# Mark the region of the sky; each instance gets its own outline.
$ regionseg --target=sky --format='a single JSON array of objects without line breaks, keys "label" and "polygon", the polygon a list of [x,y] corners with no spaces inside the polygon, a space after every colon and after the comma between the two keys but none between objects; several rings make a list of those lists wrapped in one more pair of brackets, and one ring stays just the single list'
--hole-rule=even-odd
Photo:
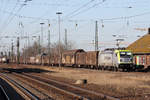
[{"label": "sky", "polygon": [[[29,45],[31,45],[34,41],[38,40],[38,36],[41,36],[41,27],[40,23],[44,23],[43,28],[43,45],[47,46],[48,40],[48,22],[50,23],[51,43],[57,42],[59,38],[58,17],[57,12],[63,12],[60,16],[60,27],[61,41],[64,41],[65,29],[67,29],[67,35],[68,41],[72,41],[76,48],[81,48],[87,50],[94,50],[95,28],[95,21],[98,21],[98,28],[99,50],[112,47],[116,47],[116,39],[125,39],[120,44],[121,47],[125,47],[127,46],[147,33],[147,31],[136,30],[137,28],[142,29],[147,29],[150,25],[150,0],[0,0],[0,42],[1,40],[0,50],[6,50],[10,49],[11,43],[12,41],[16,45],[16,36],[23,37],[20,39],[21,47],[22,48],[27,45],[25,36],[30,36],[29,41],[30,39]],[[10,36],[7,39],[6,36]],[[33,38],[34,35],[37,38]]]}]

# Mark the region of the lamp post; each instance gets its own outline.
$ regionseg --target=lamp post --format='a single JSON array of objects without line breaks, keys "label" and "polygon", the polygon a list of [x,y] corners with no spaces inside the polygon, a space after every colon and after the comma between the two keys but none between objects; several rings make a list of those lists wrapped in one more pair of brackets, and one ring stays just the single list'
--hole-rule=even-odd
[{"label": "lamp post", "polygon": [[14,56],[14,46],[13,41],[12,39],[12,43],[11,52],[11,60],[12,64],[13,62],[14,58],[13,60]]},{"label": "lamp post", "polygon": [[43,44],[43,27],[44,23],[40,23],[41,27],[41,47]]},{"label": "lamp post", "polygon": [[20,53],[19,49],[20,43],[20,39],[21,38],[17,37],[17,64],[21,63],[20,62],[19,59],[20,61]]},{"label": "lamp post", "polygon": [[42,56],[44,51],[43,47],[42,49],[43,43],[43,27],[44,23],[40,23],[41,25],[41,55],[42,53],[41,58],[41,64],[43,64]]},{"label": "lamp post", "polygon": [[58,22],[59,34],[59,68],[61,65],[61,57],[60,44],[60,37],[61,39],[60,32],[60,15],[63,13],[61,12],[56,12],[56,13],[58,16]]},{"label": "lamp post", "polygon": [[48,19],[48,49],[49,61],[49,66],[50,64],[50,57],[51,55],[50,52],[51,54],[50,50],[51,46],[49,45],[51,45],[50,36],[50,23]]},{"label": "lamp post", "polygon": [[40,39],[40,34],[38,37],[38,43],[39,41],[38,46],[38,54],[42,53],[41,52],[41,48]]}]

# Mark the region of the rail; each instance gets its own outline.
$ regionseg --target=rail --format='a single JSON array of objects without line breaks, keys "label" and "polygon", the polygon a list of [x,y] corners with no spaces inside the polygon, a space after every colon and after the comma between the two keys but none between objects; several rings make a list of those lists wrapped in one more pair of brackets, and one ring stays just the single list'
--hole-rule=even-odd
[{"label": "rail", "polygon": [[0,88],[4,94],[4,95],[6,99],[6,100],[10,100],[10,99],[7,94],[3,87],[0,85]]},{"label": "rail", "polygon": [[[113,97],[100,93],[98,93],[94,91],[89,90],[82,88],[72,85],[62,82],[51,79],[47,79],[47,78],[40,77],[41,79],[48,80],[52,81],[56,83],[65,85],[69,87],[77,89],[81,91],[87,92],[91,94],[92,94],[103,97],[104,98],[111,100],[120,100],[120,99]],[[34,77],[36,77],[35,75]]]},{"label": "rail", "polygon": [[18,89],[19,89],[19,92],[20,90],[23,94],[22,95],[29,99],[34,100],[39,100],[38,97],[37,97],[28,90],[19,84],[15,81],[10,78],[4,74],[1,73],[0,76],[3,77],[4,80],[8,80],[6,81],[8,82],[14,86]]},{"label": "rail", "polygon": [[[21,75],[20,74],[12,73],[15,75],[22,78],[30,80],[35,83],[35,82],[40,84],[44,86],[50,87],[56,90],[64,93],[68,95],[78,99],[79,100],[90,100],[87,98],[74,93],[60,88],[50,84],[44,82],[31,77],[26,76],[25,74]],[[29,74],[29,76],[30,76],[30,75]]]},{"label": "rail", "polygon": [[[45,81],[48,80],[46,81],[51,81],[57,84],[59,84],[63,85],[67,87],[73,88],[77,90],[82,91],[87,93],[92,94],[96,96],[101,96],[99,97],[105,98],[111,100],[120,100],[120,99],[110,96],[100,93],[98,93],[94,91],[89,90],[82,88],[69,84],[62,82],[54,80],[49,78],[49,79],[42,77],[41,76],[39,80],[39,75],[38,77],[34,75],[23,74],[29,77],[31,77],[41,81],[44,82],[45,79]],[[47,82],[47,83],[48,83],[49,82]]]}]

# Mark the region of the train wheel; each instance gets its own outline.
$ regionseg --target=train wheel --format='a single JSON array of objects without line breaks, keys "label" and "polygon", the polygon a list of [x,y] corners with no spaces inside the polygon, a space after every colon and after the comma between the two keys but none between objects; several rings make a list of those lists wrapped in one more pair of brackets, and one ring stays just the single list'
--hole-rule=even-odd
[{"label": "train wheel", "polygon": [[104,70],[107,70],[106,66],[105,68],[104,66]]},{"label": "train wheel", "polygon": [[112,71],[115,71],[115,67],[112,67]]},{"label": "train wheel", "polygon": [[122,72],[125,72],[125,69],[123,67]]},{"label": "train wheel", "polygon": [[99,67],[97,66],[95,66],[96,70],[99,70]]},{"label": "train wheel", "polygon": [[113,71],[113,67],[110,67],[110,71]]},{"label": "train wheel", "polygon": [[118,67],[115,67],[115,71],[117,72],[118,71]]},{"label": "train wheel", "polygon": [[100,66],[101,70],[104,70],[104,67],[102,66]]},{"label": "train wheel", "polygon": [[100,69],[98,70],[102,70],[102,67],[101,66],[97,67]]}]

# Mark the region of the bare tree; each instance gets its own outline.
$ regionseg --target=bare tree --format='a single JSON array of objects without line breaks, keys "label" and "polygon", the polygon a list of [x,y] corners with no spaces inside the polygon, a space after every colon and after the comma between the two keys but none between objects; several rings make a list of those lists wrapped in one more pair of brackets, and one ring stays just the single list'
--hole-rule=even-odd
[{"label": "bare tree", "polygon": [[[21,55],[22,56],[27,58],[28,57],[35,56],[39,54],[41,54],[41,52],[39,52],[39,50],[43,50],[44,52],[43,53],[48,54],[49,52],[49,48],[47,47],[43,47],[39,46],[38,42],[34,42],[33,45],[32,45],[28,47],[23,49],[23,51]],[[61,53],[66,50],[70,50],[75,48],[75,43],[74,43],[70,41],[69,40],[67,47],[67,49],[65,43],[62,43],[61,41],[60,46],[60,51]],[[55,55],[59,54],[59,42],[54,42],[56,43],[52,43],[51,46],[50,51],[50,55]]]}]

